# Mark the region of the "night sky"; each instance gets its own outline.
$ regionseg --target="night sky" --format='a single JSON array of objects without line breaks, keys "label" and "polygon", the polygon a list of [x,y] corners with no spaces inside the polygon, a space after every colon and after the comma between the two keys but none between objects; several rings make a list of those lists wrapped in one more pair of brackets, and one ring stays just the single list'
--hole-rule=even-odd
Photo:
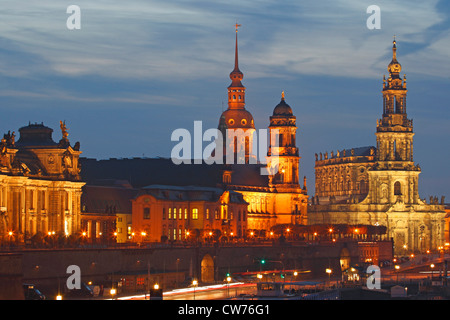
[{"label": "night sky", "polygon": [[[414,159],[422,168],[419,191],[421,198],[445,195],[450,202],[449,140],[450,56],[450,3],[446,1],[385,1],[345,0],[299,1],[251,0],[197,1],[193,0],[61,1],[48,0],[32,1],[2,0],[0,7],[0,118],[0,133],[15,131],[31,122],[43,123],[54,129],[53,139],[57,142],[61,137],[59,121],[66,120],[70,142],[80,141],[84,157],[96,159],[169,156],[176,142],[171,141],[171,133],[179,127],[193,131],[194,120],[203,120],[203,129],[216,128],[223,108],[227,107],[227,88],[230,83],[229,74],[234,67],[235,23],[239,22],[239,60],[246,92],[246,107],[254,116],[256,129],[267,128],[274,107],[279,103],[282,90],[297,119],[297,144],[300,150],[300,182],[306,174],[310,196],[314,193],[314,154],[364,146],[376,145],[376,121],[382,114],[382,80],[392,56],[392,39],[396,34],[398,59],[407,78],[407,114],[414,122]],[[70,15],[66,12],[68,5],[78,5],[81,10],[81,30],[69,30],[65,24]],[[370,5],[377,5],[381,10],[381,29],[368,30],[365,22],[372,14],[365,12]]]}]

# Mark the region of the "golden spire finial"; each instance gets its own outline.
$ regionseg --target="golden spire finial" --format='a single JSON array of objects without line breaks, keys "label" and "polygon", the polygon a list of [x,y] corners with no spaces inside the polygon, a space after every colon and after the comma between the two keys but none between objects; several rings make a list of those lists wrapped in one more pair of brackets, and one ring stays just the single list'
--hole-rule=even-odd
[{"label": "golden spire finial", "polygon": [[237,23],[237,20],[235,25],[236,33],[238,32],[238,29],[241,25]]},{"label": "golden spire finial", "polygon": [[284,100],[285,100],[285,93],[283,90],[281,94],[281,99]]},{"label": "golden spire finial", "polygon": [[393,49],[392,47],[393,53],[393,61],[396,61],[396,35],[392,36],[394,37],[393,44]]}]

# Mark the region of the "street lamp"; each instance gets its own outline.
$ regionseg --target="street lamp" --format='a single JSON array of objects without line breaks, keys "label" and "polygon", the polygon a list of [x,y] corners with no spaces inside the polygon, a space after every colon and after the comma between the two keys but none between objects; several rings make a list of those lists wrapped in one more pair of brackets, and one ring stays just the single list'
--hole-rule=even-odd
[{"label": "street lamp", "polygon": [[331,272],[332,274],[332,269],[331,268],[327,268],[326,271],[327,275],[328,273],[329,278],[329,282],[330,282]]},{"label": "street lamp", "polygon": [[260,282],[263,277],[263,275],[259,273],[258,272],[257,277],[259,280]]},{"label": "street lamp", "polygon": [[9,244],[10,250],[12,245],[12,240],[13,232],[11,231],[8,232],[9,240]]},{"label": "street lamp", "polygon": [[400,266],[399,265],[395,265],[395,267],[393,268],[395,268],[397,272],[396,271],[397,275],[397,285],[398,283],[398,276],[400,268]]},{"label": "street lamp", "polygon": [[229,286],[232,278],[229,276],[226,278],[227,282],[227,295],[229,298]]},{"label": "street lamp", "polygon": [[432,270],[432,274],[431,278],[433,279],[435,265],[432,263],[430,266],[430,267]]},{"label": "street lamp", "polygon": [[195,289],[198,284],[198,281],[194,279],[192,283],[192,284],[194,287],[194,301],[195,299]]},{"label": "street lamp", "polygon": [[111,288],[110,293],[113,300],[114,298],[114,297],[116,294],[116,289],[115,288]]}]

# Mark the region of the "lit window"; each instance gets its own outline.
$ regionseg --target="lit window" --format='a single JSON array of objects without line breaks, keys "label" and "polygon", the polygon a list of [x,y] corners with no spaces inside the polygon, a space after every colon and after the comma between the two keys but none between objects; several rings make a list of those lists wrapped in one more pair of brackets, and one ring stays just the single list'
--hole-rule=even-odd
[{"label": "lit window", "polygon": [[172,216],[172,209],[170,208],[168,208],[168,219],[170,220]]},{"label": "lit window", "polygon": [[198,218],[198,210],[197,208],[193,208],[192,211],[192,218],[193,220],[197,220]]}]

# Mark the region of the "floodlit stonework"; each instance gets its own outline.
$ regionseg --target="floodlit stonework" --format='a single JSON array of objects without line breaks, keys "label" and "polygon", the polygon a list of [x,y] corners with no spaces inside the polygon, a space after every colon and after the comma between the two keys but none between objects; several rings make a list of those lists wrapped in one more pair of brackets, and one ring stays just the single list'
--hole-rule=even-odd
[{"label": "floodlit stonework", "polygon": [[[305,177],[303,189],[299,183],[299,151],[296,145],[296,119],[290,106],[286,103],[284,91],[282,94],[281,101],[276,105],[270,118],[269,128],[270,136],[269,150],[267,156],[268,161],[266,167],[270,173],[268,180],[262,181],[262,177],[254,179],[247,174],[253,170],[249,164],[249,159],[256,158],[252,153],[254,125],[251,113],[245,109],[245,88],[242,83],[243,73],[239,70],[237,32],[236,33],[235,64],[234,69],[230,74],[232,82],[228,89],[228,109],[223,112],[220,118],[218,129],[222,131],[225,139],[226,133],[235,130],[241,130],[246,133],[243,138],[241,145],[245,147],[245,163],[248,168],[236,169],[224,170],[223,183],[227,189],[236,191],[242,194],[245,201],[249,203],[248,208],[248,218],[247,229],[252,230],[257,230],[261,236],[268,236],[271,228],[278,224],[306,224],[308,198]],[[234,184],[231,177],[241,175],[243,182],[239,184]],[[237,140],[234,145],[235,159],[237,158]],[[226,140],[223,144],[225,150]]]},{"label": "floodlit stonework", "polygon": [[315,171],[316,175],[316,194],[312,199],[311,206],[308,211],[308,223],[313,224],[361,224],[386,226],[388,236],[394,240],[395,253],[420,252],[435,250],[444,245],[444,229],[445,223],[444,198],[440,200],[436,197],[431,197],[428,203],[419,197],[418,186],[421,168],[413,162],[413,121],[407,118],[406,107],[406,77],[400,79],[401,66],[396,57],[396,43],[394,39],[392,60],[388,67],[389,75],[388,79],[383,78],[383,114],[381,119],[377,121],[376,147],[364,147],[316,155]]},{"label": "floodlit stonework", "polygon": [[58,143],[53,141],[52,136],[53,130],[41,124],[31,124],[20,129],[20,139],[15,141],[15,132],[5,134],[0,144],[1,151],[0,156],[0,241],[21,243],[39,233],[45,235],[49,233],[72,235],[80,230],[80,206],[81,188],[84,184],[80,180],[78,160],[81,153],[79,142],[71,147],[68,137],[68,133],[65,123],[61,122],[62,139]]}]

